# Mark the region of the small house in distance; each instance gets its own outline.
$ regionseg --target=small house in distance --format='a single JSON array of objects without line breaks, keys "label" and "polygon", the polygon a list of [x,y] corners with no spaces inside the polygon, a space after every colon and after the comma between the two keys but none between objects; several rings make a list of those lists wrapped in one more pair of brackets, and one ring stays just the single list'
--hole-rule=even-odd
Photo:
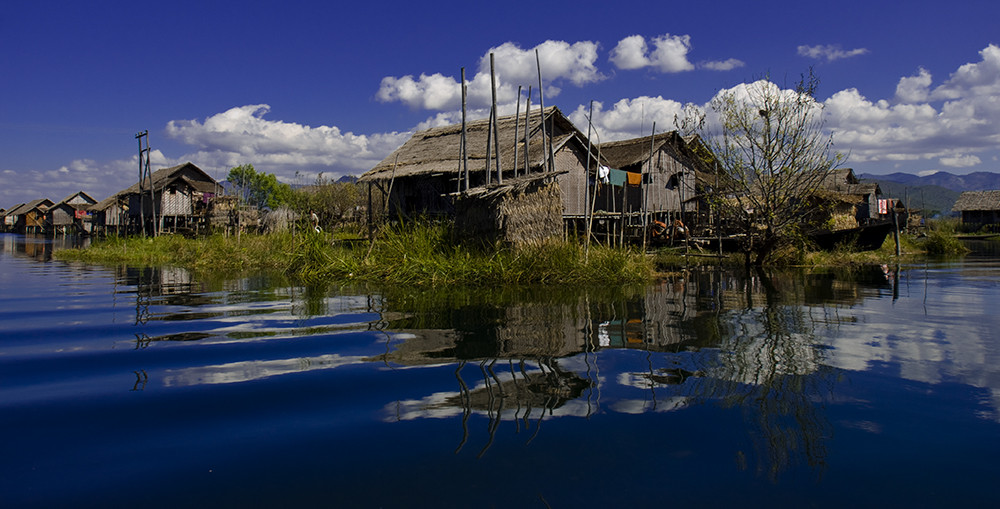
[{"label": "small house in distance", "polygon": [[220,191],[219,183],[193,163],[188,162],[174,167],[160,169],[152,173],[152,199],[150,199],[150,190],[144,187],[141,194],[139,182],[111,196],[92,207],[95,215],[94,223],[106,232],[128,233],[142,231],[145,219],[145,231],[174,231],[199,228],[205,226],[209,200]]},{"label": "small house in distance", "polygon": [[952,210],[960,213],[963,226],[967,229],[981,229],[985,228],[991,231],[1000,231],[1000,190],[985,190],[983,191],[967,191],[962,193],[956,201]]},{"label": "small house in distance", "polygon": [[90,208],[98,202],[82,190],[68,196],[48,209],[46,213],[47,221],[50,225],[53,233],[69,234],[75,232],[89,234],[91,230],[91,217]]},{"label": "small house in distance", "polygon": [[18,206],[8,212],[5,221],[5,227],[12,232],[25,234],[30,233],[45,233],[48,228],[48,224],[46,220],[46,212],[54,203],[46,198],[33,200]]}]

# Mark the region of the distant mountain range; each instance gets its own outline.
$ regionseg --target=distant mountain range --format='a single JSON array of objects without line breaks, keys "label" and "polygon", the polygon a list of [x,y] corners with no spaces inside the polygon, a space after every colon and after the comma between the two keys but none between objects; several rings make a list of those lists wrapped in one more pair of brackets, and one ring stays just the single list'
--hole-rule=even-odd
[{"label": "distant mountain range", "polygon": [[884,175],[858,174],[859,178],[865,181],[878,183],[884,196],[905,200],[909,208],[923,209],[926,215],[940,214],[949,216],[954,202],[963,191],[986,190],[1000,189],[1000,173],[988,172],[976,172],[965,175],[955,175],[944,171],[922,176],[905,173],[895,173]]}]

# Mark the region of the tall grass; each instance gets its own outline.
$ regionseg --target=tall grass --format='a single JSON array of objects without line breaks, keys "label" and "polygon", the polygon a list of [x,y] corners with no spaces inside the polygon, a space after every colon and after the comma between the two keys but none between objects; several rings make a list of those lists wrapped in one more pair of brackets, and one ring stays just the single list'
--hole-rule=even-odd
[{"label": "tall grass", "polygon": [[636,250],[593,247],[587,258],[581,246],[573,243],[557,242],[516,250],[495,246],[485,248],[454,241],[451,230],[444,224],[424,224],[390,227],[379,233],[374,242],[334,242],[330,235],[310,231],[294,234],[243,235],[239,237],[214,236],[198,239],[169,236],[150,238],[110,238],[83,250],[65,250],[57,253],[61,258],[100,263],[143,265],[173,265],[186,267],[199,272],[226,272],[235,274],[257,270],[278,271],[303,282],[377,282],[413,285],[497,285],[543,283],[620,284],[649,281],[653,274],[653,263]]}]

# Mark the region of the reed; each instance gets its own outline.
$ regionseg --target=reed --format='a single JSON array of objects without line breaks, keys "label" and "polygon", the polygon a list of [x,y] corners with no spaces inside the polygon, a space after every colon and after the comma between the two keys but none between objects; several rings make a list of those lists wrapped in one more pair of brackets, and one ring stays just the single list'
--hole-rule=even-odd
[{"label": "reed", "polygon": [[276,271],[303,282],[361,282],[401,284],[418,286],[461,285],[475,286],[542,283],[621,284],[644,282],[652,279],[654,266],[650,260],[634,249],[595,248],[585,257],[583,247],[574,243],[554,242],[515,249],[498,245],[486,247],[455,241],[450,227],[441,224],[423,223],[415,225],[389,227],[379,233],[374,243],[336,241],[328,234],[309,231],[296,234],[280,233],[262,235],[216,236],[194,239],[166,235],[154,238],[132,238],[112,237],[82,250],[65,250],[57,252],[60,258],[107,264],[154,265],[182,266],[198,272],[241,274],[250,271]]}]

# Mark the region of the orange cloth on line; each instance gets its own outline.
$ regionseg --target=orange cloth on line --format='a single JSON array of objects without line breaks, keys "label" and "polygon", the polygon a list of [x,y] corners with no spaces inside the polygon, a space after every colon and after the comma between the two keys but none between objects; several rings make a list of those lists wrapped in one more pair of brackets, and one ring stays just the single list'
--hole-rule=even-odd
[{"label": "orange cloth on line", "polygon": [[642,175],[639,173],[627,172],[627,180],[629,185],[641,185],[642,179]]}]

